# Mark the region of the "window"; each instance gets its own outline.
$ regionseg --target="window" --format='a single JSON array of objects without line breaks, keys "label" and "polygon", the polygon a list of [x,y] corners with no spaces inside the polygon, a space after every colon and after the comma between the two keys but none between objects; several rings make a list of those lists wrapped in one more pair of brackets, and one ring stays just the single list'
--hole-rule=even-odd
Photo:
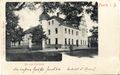
[{"label": "window", "polygon": [[40,21],[40,24],[42,24],[42,21]]},{"label": "window", "polygon": [[85,34],[85,29],[82,29],[82,35],[84,38]]},{"label": "window", "polygon": [[67,33],[67,29],[65,27],[65,33]]},{"label": "window", "polygon": [[78,31],[76,31],[76,35],[78,35]]},{"label": "window", "polygon": [[69,40],[69,46],[70,44],[70,38]]},{"label": "window", "polygon": [[58,38],[55,38],[55,44],[58,44]]},{"label": "window", "polygon": [[50,26],[50,21],[48,22],[49,24]]},{"label": "window", "polygon": [[84,45],[86,45],[86,41],[84,41]]},{"label": "window", "polygon": [[65,45],[67,45],[67,38],[65,38]]},{"label": "window", "polygon": [[56,35],[58,32],[58,28],[55,28]]},{"label": "window", "polygon": [[48,35],[50,35],[50,30],[48,30]]},{"label": "window", "polygon": [[82,44],[82,39],[81,41],[81,46]]},{"label": "window", "polygon": [[51,44],[51,40],[49,38],[48,40],[48,44],[50,45]]},{"label": "window", "polygon": [[73,29],[72,31],[72,36],[73,34]]},{"label": "window", "polygon": [[69,30],[69,35],[70,33],[70,28]]},{"label": "window", "polygon": [[79,46],[78,41],[77,39],[76,42],[76,46]]},{"label": "window", "polygon": [[54,24],[54,20],[52,20],[52,24]]},{"label": "window", "polygon": [[83,41],[83,46],[84,44],[84,39]]},{"label": "window", "polygon": [[72,41],[72,46],[74,43],[73,42],[73,38]]}]

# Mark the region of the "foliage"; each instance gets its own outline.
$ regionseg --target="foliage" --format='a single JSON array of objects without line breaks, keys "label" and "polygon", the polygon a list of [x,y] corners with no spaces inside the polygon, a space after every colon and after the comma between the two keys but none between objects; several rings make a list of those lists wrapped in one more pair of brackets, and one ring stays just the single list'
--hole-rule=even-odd
[{"label": "foliage", "polygon": [[92,30],[91,28],[90,31],[92,34],[92,36],[97,37],[98,37],[98,27],[93,26]]},{"label": "foliage", "polygon": [[40,26],[35,27],[32,32],[32,42],[36,44],[37,45],[43,44],[42,43],[43,38],[46,38],[46,35],[44,34],[42,26],[38,25]]},{"label": "foliage", "polygon": [[[89,13],[90,15],[91,20],[98,22],[98,3],[96,2],[90,2],[92,1],[88,2],[87,1],[85,2],[36,2],[32,3],[28,2],[27,3],[23,2],[20,7],[19,9],[23,7],[27,7],[31,10],[35,10],[36,9],[35,5],[37,4],[41,4],[45,12],[52,13],[56,12],[57,9],[61,10],[59,11],[60,13],[65,15],[67,17],[71,17],[69,16],[74,17],[76,16],[77,18],[78,14],[79,14],[83,12],[84,9],[88,15]],[[86,8],[87,9],[84,8],[85,6]]]},{"label": "foliage", "polygon": [[10,43],[13,42],[20,42],[22,39],[23,34],[23,30],[19,25],[18,27],[18,23],[19,17],[14,14],[14,10],[18,3],[16,2],[14,2],[10,3],[12,2],[7,2],[6,5],[6,40],[7,46],[10,46]]},{"label": "foliage", "polygon": [[[96,1],[95,4],[92,4],[92,2],[66,2],[62,3],[58,2],[43,2],[43,5],[44,11],[51,13],[54,13],[58,7],[59,11],[60,9],[60,13],[66,15],[66,17],[71,17],[69,16],[74,17],[76,16],[77,18],[77,15],[81,13],[81,11],[82,13],[84,9],[86,12],[86,13],[90,14],[91,21],[92,20],[98,22],[98,4]],[[86,7],[86,9],[83,8]]]}]

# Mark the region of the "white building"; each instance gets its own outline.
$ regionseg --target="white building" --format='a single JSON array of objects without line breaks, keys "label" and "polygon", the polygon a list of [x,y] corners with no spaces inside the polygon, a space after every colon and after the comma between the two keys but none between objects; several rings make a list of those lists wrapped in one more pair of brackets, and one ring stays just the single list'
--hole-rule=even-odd
[{"label": "white building", "polygon": [[[84,16],[84,14],[82,14],[81,19],[81,21],[79,21],[76,23],[71,23],[59,17],[59,15],[57,12],[57,16],[54,16],[50,17],[47,13],[43,12],[39,17],[40,25],[42,25],[43,29],[43,30],[48,38],[46,41],[44,38],[42,44],[43,48],[56,48],[54,47],[63,48],[69,48],[70,45],[74,46],[72,47],[77,47],[81,48],[88,47],[88,42],[87,27],[86,22]],[[22,43],[27,44],[29,44],[29,40],[31,39],[30,36],[30,30],[32,30],[32,28],[29,29],[25,32],[27,32],[26,35],[25,35]]]},{"label": "white building", "polygon": [[42,25],[44,31],[48,38],[46,41],[44,40],[45,43],[44,46],[45,44],[44,48],[55,48],[57,44],[58,49],[59,48],[66,48],[70,46],[71,45],[73,45],[75,47],[82,47],[80,48],[87,47],[88,45],[88,41],[87,30],[87,26],[85,22],[86,22],[84,17],[84,13],[82,16],[81,20],[79,24],[80,24],[77,28],[76,25],[78,24],[74,23],[76,24],[72,23],[74,24],[67,22],[69,21],[66,21],[59,17],[59,15],[57,12],[57,16],[54,16],[50,17],[47,13],[43,12],[40,16],[39,18],[40,20],[40,25]]}]

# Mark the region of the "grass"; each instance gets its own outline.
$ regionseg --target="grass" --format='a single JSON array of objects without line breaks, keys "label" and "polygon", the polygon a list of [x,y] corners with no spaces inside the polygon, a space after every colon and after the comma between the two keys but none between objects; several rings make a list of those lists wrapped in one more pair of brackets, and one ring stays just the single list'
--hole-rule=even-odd
[{"label": "grass", "polygon": [[6,60],[9,61],[61,61],[62,59],[62,54],[55,52],[35,52],[33,53],[7,53],[6,56]]}]

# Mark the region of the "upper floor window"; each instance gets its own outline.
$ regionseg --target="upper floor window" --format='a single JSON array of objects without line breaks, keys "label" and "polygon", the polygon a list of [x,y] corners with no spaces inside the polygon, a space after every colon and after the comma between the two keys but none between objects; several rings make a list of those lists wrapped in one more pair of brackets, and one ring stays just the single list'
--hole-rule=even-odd
[{"label": "upper floor window", "polygon": [[55,28],[56,35],[58,32],[58,28]]},{"label": "upper floor window", "polygon": [[82,29],[82,35],[84,38],[85,34],[85,29]]},{"label": "upper floor window", "polygon": [[50,21],[48,22],[49,24],[50,26]]},{"label": "upper floor window", "polygon": [[52,20],[52,24],[54,24],[54,20]]},{"label": "upper floor window", "polygon": [[76,35],[78,35],[78,31],[76,31]]},{"label": "upper floor window", "polygon": [[40,24],[42,24],[42,21],[40,21]]},{"label": "upper floor window", "polygon": [[72,31],[72,36],[73,34],[73,29]]},{"label": "upper floor window", "polygon": [[69,32],[70,35],[70,29],[68,30]]},{"label": "upper floor window", "polygon": [[65,27],[65,33],[67,33],[67,29]]}]

